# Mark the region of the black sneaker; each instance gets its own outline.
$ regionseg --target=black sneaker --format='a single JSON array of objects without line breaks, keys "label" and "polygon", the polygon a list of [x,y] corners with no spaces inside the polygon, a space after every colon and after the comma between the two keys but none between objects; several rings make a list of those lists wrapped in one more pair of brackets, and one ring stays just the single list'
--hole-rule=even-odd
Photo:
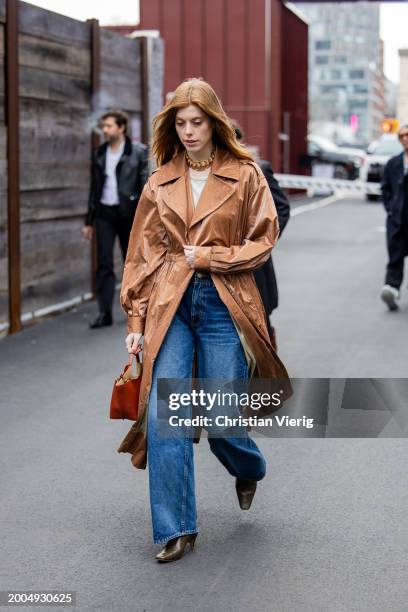
[{"label": "black sneaker", "polygon": [[112,326],[113,322],[111,311],[105,311],[104,313],[100,313],[96,319],[89,325],[90,329],[98,329],[107,326]]}]

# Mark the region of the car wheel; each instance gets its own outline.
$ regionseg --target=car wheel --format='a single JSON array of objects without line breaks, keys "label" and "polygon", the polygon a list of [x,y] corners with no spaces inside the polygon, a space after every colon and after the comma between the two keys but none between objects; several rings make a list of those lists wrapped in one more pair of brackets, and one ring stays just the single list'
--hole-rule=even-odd
[{"label": "car wheel", "polygon": [[338,165],[336,166],[335,167],[334,174],[334,178],[347,180],[349,177],[347,170],[344,166]]},{"label": "car wheel", "polygon": [[379,198],[380,197],[374,194],[366,194],[366,200],[369,201],[377,201]]}]

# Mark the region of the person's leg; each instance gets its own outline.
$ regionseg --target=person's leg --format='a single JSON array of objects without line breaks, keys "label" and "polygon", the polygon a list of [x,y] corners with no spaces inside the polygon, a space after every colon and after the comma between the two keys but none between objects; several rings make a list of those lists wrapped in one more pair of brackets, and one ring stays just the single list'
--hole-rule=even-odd
[{"label": "person's leg", "polygon": [[97,253],[96,288],[96,295],[100,312],[103,313],[108,311],[111,312],[113,302],[115,286],[115,280],[113,256],[114,245],[116,234],[116,220],[114,210],[110,211],[108,207],[100,205],[101,211],[95,222],[96,231]]},{"label": "person's leg", "polygon": [[403,278],[404,259],[406,252],[406,241],[401,226],[397,226],[390,217],[387,221],[387,243],[389,259],[386,270],[385,284],[393,287],[398,290],[402,282]]},{"label": "person's leg", "polygon": [[[197,299],[195,327],[197,342],[197,362],[198,378],[214,378],[231,380],[248,378],[248,366],[242,346],[234,324],[228,310],[219,297],[215,287],[211,280],[202,281],[200,288],[200,300]],[[256,481],[260,480],[265,476],[266,468],[266,462],[261,452],[244,427],[235,427],[221,432],[214,431],[212,435],[210,428],[208,440],[212,451],[232,476],[243,479]]]},{"label": "person's leg", "polygon": [[125,261],[127,252],[130,234],[133,222],[133,219],[125,218],[118,218],[118,229],[119,241],[122,253],[123,261]]},{"label": "person's leg", "polygon": [[193,449],[193,444],[191,428],[178,428],[172,437],[166,437],[159,427],[157,404],[157,378],[191,378],[194,349],[194,338],[184,314],[188,310],[184,298],[170,326],[155,362],[149,404],[147,436],[150,499],[154,543],[164,543],[179,536],[198,532],[196,518]]}]

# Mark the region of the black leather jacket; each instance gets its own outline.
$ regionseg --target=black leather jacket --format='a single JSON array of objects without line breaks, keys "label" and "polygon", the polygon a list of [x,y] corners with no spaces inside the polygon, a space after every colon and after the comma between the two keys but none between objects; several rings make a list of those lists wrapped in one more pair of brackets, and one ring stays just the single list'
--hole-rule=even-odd
[{"label": "black leather jacket", "polygon": [[398,225],[402,220],[402,213],[404,206],[405,197],[404,180],[404,152],[391,158],[387,163],[385,167],[381,186],[382,190],[383,203],[388,216],[392,218],[394,223]]},{"label": "black leather jacket", "polygon": [[[274,309],[278,308],[278,290],[275,272],[273,266],[272,257],[271,257],[259,268],[254,270],[254,276],[267,314],[270,315]],[[259,160],[258,163],[268,183],[277,211],[281,237],[283,230],[288,222],[290,215],[290,205],[288,200],[275,177],[271,166],[269,162],[265,160]]]},{"label": "black leather jacket", "polygon": [[[148,150],[146,146],[142,144],[133,144],[127,136],[123,153],[116,167],[116,173],[118,185],[119,199],[119,211],[121,216],[126,218],[133,217],[135,213],[138,201],[148,176]],[[89,197],[88,208],[85,221],[85,225],[92,225],[98,212],[102,195],[105,180],[106,154],[108,144],[104,143],[96,151],[93,155],[91,185]]]}]

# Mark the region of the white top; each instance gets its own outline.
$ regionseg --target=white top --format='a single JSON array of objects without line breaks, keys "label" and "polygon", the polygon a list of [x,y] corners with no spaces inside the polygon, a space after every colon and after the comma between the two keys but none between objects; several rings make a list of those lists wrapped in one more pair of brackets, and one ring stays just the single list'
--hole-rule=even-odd
[{"label": "white top", "polygon": [[211,169],[209,166],[206,170],[199,171],[189,168],[189,172],[191,183],[194,207],[196,207],[208,177],[210,173]]},{"label": "white top", "polygon": [[107,205],[115,205],[119,204],[119,198],[116,174],[116,167],[123,153],[125,145],[125,141],[123,141],[117,150],[113,151],[110,145],[107,147],[106,158],[106,165],[105,172],[106,176],[101,199],[101,203]]}]

